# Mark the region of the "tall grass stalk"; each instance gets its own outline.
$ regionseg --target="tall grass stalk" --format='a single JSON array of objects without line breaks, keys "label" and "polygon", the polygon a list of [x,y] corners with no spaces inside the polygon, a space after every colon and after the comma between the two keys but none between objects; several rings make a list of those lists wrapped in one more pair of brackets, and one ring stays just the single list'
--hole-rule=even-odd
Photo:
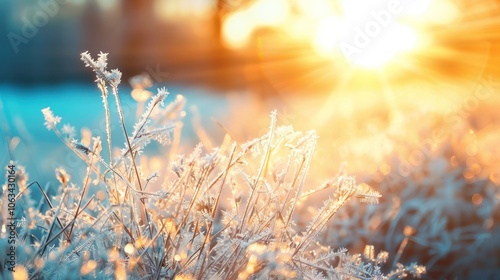
[{"label": "tall grass stalk", "polygon": [[[359,255],[351,255],[344,249],[335,250],[320,243],[319,237],[340,207],[355,197],[375,204],[380,195],[357,184],[353,178],[339,173],[315,189],[308,185],[307,174],[312,165],[317,135],[312,131],[302,133],[289,126],[278,126],[276,112],[272,112],[270,130],[264,135],[243,144],[227,139],[218,149],[206,150],[199,144],[190,155],[177,155],[168,162],[169,168],[161,173],[144,174],[148,170],[136,160],[152,140],[167,145],[178,143],[179,138],[172,139],[173,132],[184,115],[182,109],[185,101],[180,97],[169,106],[164,106],[163,102],[168,93],[162,88],[151,99],[146,109],[135,125],[132,135],[128,134],[118,92],[121,74],[118,70],[107,71],[106,54],[101,54],[96,61],[87,53],[82,53],[82,59],[96,74],[98,87],[101,91],[106,119],[106,136],[109,152],[109,162],[100,155],[102,149],[100,136],[93,137],[89,146],[76,139],[70,141],[62,136],[57,127],[61,119],[48,108],[43,110],[46,128],[55,132],[88,166],[82,186],[60,175],[60,193],[52,198],[44,193],[45,200],[50,207],[45,213],[40,206],[23,208],[29,226],[21,231],[19,246],[23,249],[18,268],[32,278],[42,277],[48,279],[63,278],[138,279],[387,279],[394,276],[401,277],[412,271],[417,277],[426,270],[417,266],[399,267],[386,276],[380,270],[381,258],[363,258]],[[120,156],[114,157],[107,87],[111,88],[118,111],[120,124],[126,140]],[[311,205],[316,194],[328,197],[313,218],[309,218],[304,206]],[[23,192],[18,195],[29,201],[28,186],[21,184]]]}]

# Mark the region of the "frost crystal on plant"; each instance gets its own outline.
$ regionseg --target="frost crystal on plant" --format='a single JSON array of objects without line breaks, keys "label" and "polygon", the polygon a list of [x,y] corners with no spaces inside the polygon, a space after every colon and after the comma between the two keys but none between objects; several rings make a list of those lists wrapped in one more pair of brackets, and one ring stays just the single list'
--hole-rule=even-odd
[{"label": "frost crystal on plant", "polygon": [[[381,266],[388,256],[384,251],[375,257],[374,247],[367,247],[364,255],[352,255],[344,248],[334,249],[322,243],[322,239],[340,208],[356,197],[375,204],[380,196],[366,184],[357,184],[355,178],[340,172],[315,189],[307,179],[318,138],[314,131],[303,132],[294,130],[292,126],[279,126],[276,110],[271,113],[268,133],[242,144],[228,139],[217,149],[199,143],[189,155],[155,155],[165,161],[148,170],[147,157],[139,157],[152,140],[166,145],[172,142],[173,132],[183,117],[186,100],[180,95],[169,105],[162,104],[168,95],[167,89],[161,89],[152,97],[133,127],[132,134],[128,133],[118,95],[118,85],[122,74],[117,70],[107,71],[107,54],[100,53],[96,61],[86,52],[81,54],[81,58],[96,74],[98,87],[102,93],[106,122],[106,136],[109,153],[109,162],[100,155],[103,145],[100,135],[89,135],[80,140],[67,141],[75,135],[75,128],[65,124],[60,132],[56,126],[62,120],[48,108],[42,110],[47,128],[54,133],[87,164],[81,171],[84,180],[73,179],[70,183],[72,170],[56,169],[56,178],[61,184],[61,193],[50,196],[38,185],[44,203],[51,207],[44,209],[31,200],[29,190],[21,195],[27,226],[19,231],[20,252],[30,251],[31,256],[22,259],[32,278],[66,278],[169,279],[382,279],[402,277],[409,273],[419,277],[426,269],[416,265],[409,266],[397,265],[396,270],[385,276],[381,271]],[[117,147],[111,132],[111,122],[107,90],[108,86],[112,88],[125,140],[121,155],[113,152]],[[321,207],[313,207],[313,197],[324,201]],[[21,188],[26,189],[25,181],[19,180]],[[316,196],[321,190],[327,197]],[[157,166],[171,166],[166,171]],[[312,208],[312,215],[304,214]],[[0,206],[6,205],[3,198]]]},{"label": "frost crystal on plant", "polygon": [[68,124],[66,124],[62,127],[61,131],[66,137],[68,139],[72,139],[74,138],[76,134],[75,132],[75,128],[72,126]]},{"label": "frost crystal on plant", "polygon": [[44,124],[48,130],[51,130],[55,128],[57,124],[61,121],[61,117],[57,116],[54,116],[52,110],[51,112],[50,107],[48,107],[41,110],[44,116],[45,122]]},{"label": "frost crystal on plant", "polygon": [[107,53],[100,53],[97,60],[98,61],[94,60],[88,52],[81,53],[81,60],[84,61],[86,67],[91,67],[96,74],[98,83],[102,81],[108,82],[112,86],[116,87],[120,84],[121,80],[121,73],[118,69],[114,69],[110,72],[106,70],[107,64]]}]

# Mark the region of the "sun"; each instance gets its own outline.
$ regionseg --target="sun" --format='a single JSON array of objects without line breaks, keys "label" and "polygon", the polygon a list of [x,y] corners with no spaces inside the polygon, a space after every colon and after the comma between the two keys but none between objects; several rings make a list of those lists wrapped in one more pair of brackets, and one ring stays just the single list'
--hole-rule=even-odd
[{"label": "sun", "polygon": [[399,56],[419,50],[424,44],[426,40],[421,31],[430,24],[437,22],[443,23],[450,22],[458,15],[456,9],[450,0],[421,0],[417,1],[405,0],[372,0],[368,2],[364,0],[298,0],[294,1],[274,0],[254,0],[247,5],[228,15],[223,22],[222,31],[223,41],[231,48],[243,48],[248,45],[252,37],[259,29],[266,28],[280,31],[301,42],[308,42],[312,51],[318,55],[338,61],[342,58],[352,66],[364,68],[380,68],[393,61]]},{"label": "sun", "polygon": [[368,2],[360,0],[339,0],[328,16],[321,19],[315,29],[315,36],[312,42],[313,49],[320,55],[338,60],[339,55],[352,65],[363,68],[381,68],[399,55],[417,50],[423,40],[418,31],[418,23],[411,19],[415,17],[422,17],[430,7],[430,0],[425,0],[414,2],[394,0],[393,1],[375,0]]},{"label": "sun", "polygon": [[419,45],[419,34],[414,28],[397,23],[388,23],[384,26],[375,21],[369,21],[364,28],[351,24],[346,20],[329,18],[323,20],[319,25],[313,43],[314,50],[321,56],[335,60],[342,57],[352,65],[363,68],[379,68],[388,63],[398,55],[415,50]]},{"label": "sun", "polygon": [[[477,3],[469,0],[311,0],[275,1],[271,0],[249,0],[248,4],[228,14],[223,21],[222,39],[229,47],[238,48],[252,58],[245,69],[245,78],[251,86],[264,82],[266,87],[257,87],[267,94],[278,94],[290,108],[311,119],[311,123],[327,127],[332,119],[341,117],[348,120],[370,118],[378,114],[384,121],[398,123],[405,117],[404,110],[416,108],[428,108],[431,102],[437,111],[446,109],[450,100],[470,94],[472,85],[483,75],[500,73],[500,7],[497,0],[481,0]],[[272,21],[266,18],[268,14],[276,14]],[[438,105],[435,101],[436,95],[442,99]],[[309,96],[318,97],[315,104]]]}]

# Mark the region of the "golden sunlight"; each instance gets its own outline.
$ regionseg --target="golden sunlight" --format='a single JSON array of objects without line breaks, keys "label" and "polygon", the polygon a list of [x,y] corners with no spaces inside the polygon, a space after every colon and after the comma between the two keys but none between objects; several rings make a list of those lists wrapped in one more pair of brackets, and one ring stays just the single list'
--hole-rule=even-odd
[{"label": "golden sunlight", "polygon": [[[5,30],[13,49],[3,48],[0,57],[6,58],[6,82],[0,83],[0,121],[2,160],[6,182],[0,188],[0,244],[6,248],[0,279],[181,279],[403,279],[498,279],[500,239],[500,11],[500,0],[114,0],[108,9],[104,0],[71,0],[72,5],[41,1],[0,1],[0,10],[11,11]],[[84,47],[94,51],[81,52],[80,59],[68,55]],[[98,52],[100,46],[106,46],[111,54]]]},{"label": "golden sunlight", "polygon": [[226,18],[223,24],[222,31],[223,40],[229,47],[236,48],[240,48],[245,46],[251,38],[253,32],[259,28],[266,27],[273,27],[278,26],[285,22],[288,16],[288,5],[286,0],[260,0],[254,2],[249,6],[231,14]]},{"label": "golden sunlight", "polygon": [[223,37],[224,41],[229,47],[236,48],[240,48],[245,46],[248,42],[254,28],[254,22],[252,22],[251,17],[244,11],[240,11],[232,14],[227,17],[224,23],[222,30]]},{"label": "golden sunlight", "polygon": [[417,46],[418,36],[415,30],[410,27],[402,25],[395,25],[387,30],[387,34],[382,36],[364,51],[360,52],[359,50],[349,50],[356,53],[361,52],[357,55],[352,55],[347,57],[352,64],[367,68],[372,68],[381,67],[390,61],[399,54],[411,51]]},{"label": "golden sunlight", "polygon": [[400,55],[423,50],[426,40],[422,35],[427,28],[437,24],[446,24],[455,20],[459,15],[459,9],[449,0],[426,0],[418,1],[396,0],[387,1],[383,0],[372,1],[368,4],[361,0],[343,0],[333,1],[325,0],[303,1],[279,1],[257,0],[227,15],[223,21],[222,38],[226,45],[232,48],[243,48],[249,44],[256,31],[263,28],[270,29],[282,34],[286,34],[293,40],[308,43],[312,52],[325,59],[336,61],[343,60],[354,66],[364,68],[380,68],[393,61]]},{"label": "golden sunlight", "polygon": [[412,50],[416,45],[417,38],[415,29],[400,22],[402,13],[407,9],[406,4],[399,1],[371,1],[369,5],[358,0],[353,1],[341,1],[343,28],[342,38],[338,45],[338,47],[347,59],[354,64],[366,67],[376,67],[381,66],[388,62],[396,55],[401,52]]}]

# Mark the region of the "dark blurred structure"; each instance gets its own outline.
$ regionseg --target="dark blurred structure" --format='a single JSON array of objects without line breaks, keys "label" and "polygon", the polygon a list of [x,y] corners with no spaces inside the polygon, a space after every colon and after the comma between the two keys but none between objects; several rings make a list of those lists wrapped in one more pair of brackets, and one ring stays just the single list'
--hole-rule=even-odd
[{"label": "dark blurred structure", "polygon": [[[91,74],[79,60],[79,53],[88,50],[95,56],[101,51],[109,54],[109,68],[119,68],[123,73],[125,82],[132,76],[145,72],[149,73],[156,84],[173,83],[216,88],[223,91],[244,88],[261,95],[278,92],[316,94],[321,92],[342,94],[348,88],[379,92],[384,85],[376,72],[382,71],[391,84],[410,84],[416,81],[447,82],[475,79],[483,73],[498,74],[500,70],[499,0],[481,0],[481,6],[469,0],[436,0],[457,9],[449,23],[433,23],[451,12],[445,9],[442,14],[429,12],[425,20],[411,25],[413,29],[425,35],[423,40],[425,47],[419,47],[405,55],[375,70],[361,68],[340,53],[338,45],[329,46],[334,29],[329,27],[326,33],[321,33],[322,25],[338,12],[340,6],[330,11],[323,4],[342,3],[334,0],[301,1],[275,0],[33,0],[0,1],[0,32],[4,39],[0,41],[0,83],[35,84],[80,81],[87,83]],[[322,41],[327,41],[326,47],[333,50],[325,55],[317,52],[317,46],[323,48]],[[345,33],[356,37],[356,26],[343,26]],[[395,45],[401,38],[392,34],[386,42],[389,46]],[[355,12],[369,13],[368,8],[360,5]],[[371,20],[369,16],[361,22],[365,24]],[[360,51],[369,53],[369,47]],[[370,59],[379,57],[371,54]],[[379,48],[385,51],[391,48]]]},{"label": "dark blurred structure", "polygon": [[79,1],[46,0],[30,1],[0,1],[0,33],[4,35],[0,49],[0,83],[32,84],[77,81],[88,82],[89,70],[85,69],[79,59],[79,54],[87,49],[94,56],[101,51],[109,53],[109,67],[118,68],[123,72],[125,80],[134,75],[147,71],[156,83],[164,82],[198,84],[224,89],[238,87],[242,82],[241,65],[251,64],[254,59],[251,55],[244,56],[230,51],[220,43],[221,16],[225,6],[223,1],[175,1],[137,0],[118,1],[98,0]]}]

